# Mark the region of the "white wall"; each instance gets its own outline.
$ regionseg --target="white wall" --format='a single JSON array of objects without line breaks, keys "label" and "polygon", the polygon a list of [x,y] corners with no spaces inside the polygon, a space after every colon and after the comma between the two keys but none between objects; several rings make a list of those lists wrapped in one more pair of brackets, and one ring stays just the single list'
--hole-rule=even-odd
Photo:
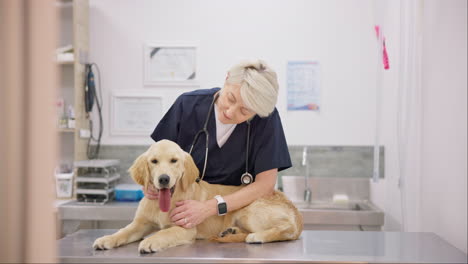
[{"label": "white wall", "polygon": [[[423,17],[422,22],[421,106],[419,115],[411,121],[420,122],[421,130],[419,136],[412,135],[412,139],[419,139],[420,143],[409,142],[411,151],[421,158],[408,165],[415,174],[409,174],[406,180],[405,219],[405,231],[433,232],[466,253],[467,249],[467,82],[467,2],[463,0],[453,1],[427,0],[422,2]],[[400,175],[398,157],[396,110],[398,106],[398,91],[389,87],[398,87],[399,76],[398,71],[399,62],[394,64],[393,72],[386,73],[385,79],[382,139],[386,148],[385,172],[386,180],[371,184],[371,200],[384,210],[386,215],[384,229],[390,231],[402,229],[401,189],[397,186]],[[398,2],[387,1],[388,10],[386,20],[388,38],[399,42],[400,6]],[[397,44],[393,47],[397,61],[399,57],[399,48]],[[410,154],[408,160],[414,159]]]},{"label": "white wall", "polygon": [[423,231],[434,231],[467,253],[467,84],[467,1],[462,0],[454,1],[444,1],[426,0],[425,5],[423,59],[423,122],[422,153],[421,216],[421,226]]},{"label": "white wall", "polygon": [[[102,144],[149,144],[151,140],[149,136],[135,137],[110,136],[109,127],[110,114],[109,101],[111,91],[119,89],[149,90],[164,94],[169,106],[180,93],[191,89],[167,89],[143,86],[142,46],[146,42],[169,41],[195,41],[199,43],[199,76],[200,88],[209,88],[222,85],[228,68],[241,59],[258,57],[267,61],[278,73],[280,85],[280,96],[278,105],[289,144],[338,145],[373,145],[375,121],[375,56],[376,40],[373,28],[373,7],[370,1],[308,1],[304,0],[282,1],[263,0],[259,1],[229,1],[207,0],[200,1],[184,0],[168,1],[90,0],[90,60],[98,64],[102,73],[102,87],[104,91],[104,120],[106,121]],[[322,110],[320,114],[308,112],[286,112],[286,65],[288,60],[309,60],[319,60],[322,65]]]}]

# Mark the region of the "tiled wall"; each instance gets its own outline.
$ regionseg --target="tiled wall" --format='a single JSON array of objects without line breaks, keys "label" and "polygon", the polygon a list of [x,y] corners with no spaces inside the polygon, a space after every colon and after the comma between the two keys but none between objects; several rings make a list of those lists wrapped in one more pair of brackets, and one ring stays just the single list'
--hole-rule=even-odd
[{"label": "tiled wall", "polygon": [[[308,146],[308,154],[307,158],[309,177],[316,178],[326,178],[347,179],[356,178],[367,179],[372,177],[373,165],[373,146]],[[100,149],[99,159],[119,159],[121,163],[120,167],[122,179],[119,181],[122,183],[134,183],[127,171],[137,157],[147,150],[148,146],[103,145]],[[281,176],[285,175],[304,176],[306,172],[306,167],[301,165],[302,160],[303,146],[289,146],[293,167],[280,172],[278,186],[282,186]],[[380,148],[380,177],[384,177],[384,147]]]},{"label": "tiled wall", "polygon": [[143,153],[147,150],[149,146],[133,145],[102,145],[100,148],[99,159],[116,159],[120,160],[120,172],[121,176],[120,183],[134,183],[133,179],[129,176],[128,170],[131,166],[137,157]]},{"label": "tiled wall", "polygon": [[[307,163],[310,177],[324,177],[359,178],[371,178],[373,169],[373,146],[307,146]],[[293,166],[290,169],[280,172],[280,175],[291,175],[304,176],[306,172],[306,167],[301,165],[304,146],[289,146],[289,150]],[[379,168],[381,177],[383,177],[384,171],[384,148],[380,147],[380,164]]]}]

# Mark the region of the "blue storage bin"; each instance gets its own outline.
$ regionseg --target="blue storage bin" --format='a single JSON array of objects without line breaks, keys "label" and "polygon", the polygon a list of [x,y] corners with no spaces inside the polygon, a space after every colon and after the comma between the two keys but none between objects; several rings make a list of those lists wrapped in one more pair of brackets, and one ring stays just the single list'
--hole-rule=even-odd
[{"label": "blue storage bin", "polygon": [[142,186],[141,186],[137,184],[119,184],[115,186],[115,200],[118,201],[140,201],[144,196],[142,189]]}]

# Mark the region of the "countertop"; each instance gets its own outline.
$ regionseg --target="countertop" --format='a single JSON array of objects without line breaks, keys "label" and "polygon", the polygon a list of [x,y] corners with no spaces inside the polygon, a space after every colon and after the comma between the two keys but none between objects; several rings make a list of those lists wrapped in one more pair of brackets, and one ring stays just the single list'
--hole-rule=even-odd
[{"label": "countertop", "polygon": [[467,255],[454,247],[438,236],[432,233],[377,232],[343,231],[303,231],[300,240],[262,244],[230,243],[216,243],[200,240],[191,245],[185,245],[172,248],[157,253],[141,255],[138,252],[138,241],[119,248],[102,251],[93,250],[92,245],[95,239],[101,236],[114,233],[118,230],[102,229],[84,229],[58,240],[58,262],[63,263],[95,263],[100,262],[161,263],[229,263],[252,262],[262,263],[285,262],[297,263],[312,262],[353,262],[376,263],[467,263]]},{"label": "countertop", "polygon": [[[133,219],[139,203],[137,202],[123,202],[111,201],[103,205],[93,204],[92,203],[86,204],[73,200],[58,206],[58,210],[59,216],[62,221],[76,220],[113,221],[130,221]],[[303,214],[304,220],[304,224],[321,224],[326,223],[332,225],[342,225],[381,226],[384,224],[384,213],[370,203],[365,202],[360,205],[363,207],[368,207],[361,210],[334,210],[331,208],[325,209],[318,206],[315,208],[303,208],[298,205],[298,210]]]}]

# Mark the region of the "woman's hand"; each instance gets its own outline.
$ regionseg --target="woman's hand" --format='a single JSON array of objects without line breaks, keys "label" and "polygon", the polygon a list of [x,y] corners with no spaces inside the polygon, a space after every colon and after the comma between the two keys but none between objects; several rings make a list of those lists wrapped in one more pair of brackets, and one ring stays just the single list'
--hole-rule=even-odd
[{"label": "woman's hand", "polygon": [[214,208],[212,208],[214,205],[211,200],[203,202],[198,201],[194,200],[185,200],[176,202],[176,208],[174,208],[170,214],[171,221],[177,225],[186,228],[192,228],[204,221],[207,217],[211,216]]},{"label": "woman's hand", "polygon": [[151,184],[149,184],[147,189],[143,188],[143,192],[145,197],[151,200],[155,200],[159,198],[159,191]]}]

